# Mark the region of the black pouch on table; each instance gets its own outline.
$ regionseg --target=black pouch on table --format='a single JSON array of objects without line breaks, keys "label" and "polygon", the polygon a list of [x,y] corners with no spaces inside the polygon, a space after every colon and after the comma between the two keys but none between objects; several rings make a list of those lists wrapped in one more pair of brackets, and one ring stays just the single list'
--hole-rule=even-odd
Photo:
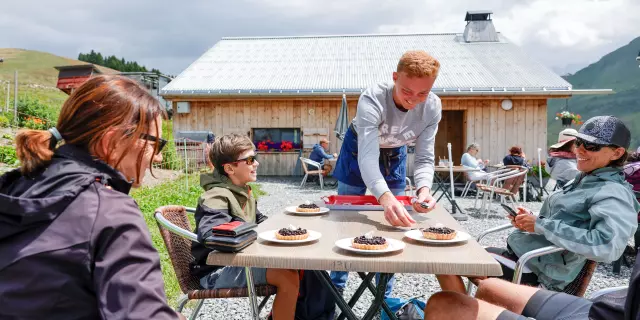
[{"label": "black pouch on table", "polygon": [[205,247],[215,250],[223,252],[228,252],[233,253],[238,252],[247,247],[257,239],[257,232],[253,230],[249,230],[249,231],[237,237],[223,236],[213,235],[206,238],[203,243]]}]

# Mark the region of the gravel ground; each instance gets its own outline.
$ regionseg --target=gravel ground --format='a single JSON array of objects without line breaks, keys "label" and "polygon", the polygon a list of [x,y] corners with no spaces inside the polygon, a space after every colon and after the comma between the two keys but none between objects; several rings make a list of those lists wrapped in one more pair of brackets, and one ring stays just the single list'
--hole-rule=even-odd
[{"label": "gravel ground", "polygon": [[[300,179],[284,178],[270,178],[264,177],[259,180],[263,190],[268,191],[268,195],[262,197],[259,202],[259,209],[268,215],[275,214],[285,207],[309,199],[318,199],[322,196],[336,194],[335,188],[327,188],[323,191],[316,185],[307,184],[303,189],[299,188]],[[398,297],[409,298],[422,295],[426,298],[441,290],[433,275],[413,274],[396,274],[396,280],[393,295]],[[251,318],[247,299],[216,299],[205,302],[198,319],[221,319],[230,320]],[[469,220],[461,223],[471,235],[475,236],[485,230],[508,222],[501,212],[495,211],[493,216],[483,219],[473,211],[474,200],[464,199],[458,201],[461,208],[469,213]],[[587,295],[602,288],[627,285],[632,271],[623,264],[621,274],[617,275],[612,273],[611,264],[599,264],[588,289]],[[481,241],[483,245],[502,247],[506,244],[507,230],[487,237]],[[366,292],[355,306],[355,313],[360,316],[364,314],[373,297],[370,293]],[[350,297],[355,291],[361,282],[356,274],[351,273],[344,296]],[[528,202],[524,206],[534,211],[539,211],[542,202]],[[272,302],[271,300],[261,313],[261,319],[266,319]],[[440,203],[449,210],[448,202]],[[494,211],[498,207],[494,205]]]}]

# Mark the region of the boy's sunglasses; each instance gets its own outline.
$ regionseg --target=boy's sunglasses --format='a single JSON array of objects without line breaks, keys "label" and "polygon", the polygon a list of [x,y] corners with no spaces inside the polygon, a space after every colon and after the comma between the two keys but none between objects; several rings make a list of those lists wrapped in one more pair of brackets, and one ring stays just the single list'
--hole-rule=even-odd
[{"label": "boy's sunglasses", "polygon": [[253,165],[256,160],[257,160],[257,156],[255,155],[244,158],[240,159],[239,159],[235,161],[229,162],[227,163],[235,163],[244,161],[247,165]]},{"label": "boy's sunglasses", "polygon": [[167,140],[160,138],[147,134],[141,134],[140,138],[145,140],[154,142],[158,144],[158,149],[156,150],[156,154],[159,154],[165,146],[167,144]]},{"label": "boy's sunglasses", "polygon": [[599,144],[586,141],[578,137],[575,141],[575,145],[577,149],[581,146],[583,146],[585,150],[592,152],[596,152],[600,151],[603,147],[609,147],[616,148],[619,146],[613,145]]}]

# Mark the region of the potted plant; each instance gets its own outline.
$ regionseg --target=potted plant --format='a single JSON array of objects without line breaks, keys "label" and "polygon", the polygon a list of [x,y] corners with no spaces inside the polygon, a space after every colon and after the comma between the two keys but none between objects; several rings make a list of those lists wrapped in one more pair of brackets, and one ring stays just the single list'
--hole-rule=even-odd
[{"label": "potted plant", "polygon": [[563,111],[561,112],[556,114],[556,120],[560,119],[562,121],[562,125],[565,126],[571,126],[572,122],[578,125],[582,124],[581,117],[579,114],[575,114],[568,111]]}]

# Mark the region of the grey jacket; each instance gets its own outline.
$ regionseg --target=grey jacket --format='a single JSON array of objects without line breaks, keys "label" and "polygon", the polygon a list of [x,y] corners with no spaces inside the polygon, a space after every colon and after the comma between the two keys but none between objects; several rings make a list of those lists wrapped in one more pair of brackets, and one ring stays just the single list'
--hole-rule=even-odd
[{"label": "grey jacket", "polygon": [[565,185],[562,189],[551,194],[544,202],[535,226],[535,233],[516,231],[509,236],[508,243],[516,255],[520,256],[529,251],[551,245],[555,245],[566,249],[566,251],[543,256],[538,259],[532,259],[527,265],[547,288],[560,291],[575,278],[587,259],[599,262],[612,262],[620,257],[637,228],[637,213],[640,209],[640,205],[636,200],[629,184],[625,180],[620,168],[601,168],[589,174],[583,173]]}]

